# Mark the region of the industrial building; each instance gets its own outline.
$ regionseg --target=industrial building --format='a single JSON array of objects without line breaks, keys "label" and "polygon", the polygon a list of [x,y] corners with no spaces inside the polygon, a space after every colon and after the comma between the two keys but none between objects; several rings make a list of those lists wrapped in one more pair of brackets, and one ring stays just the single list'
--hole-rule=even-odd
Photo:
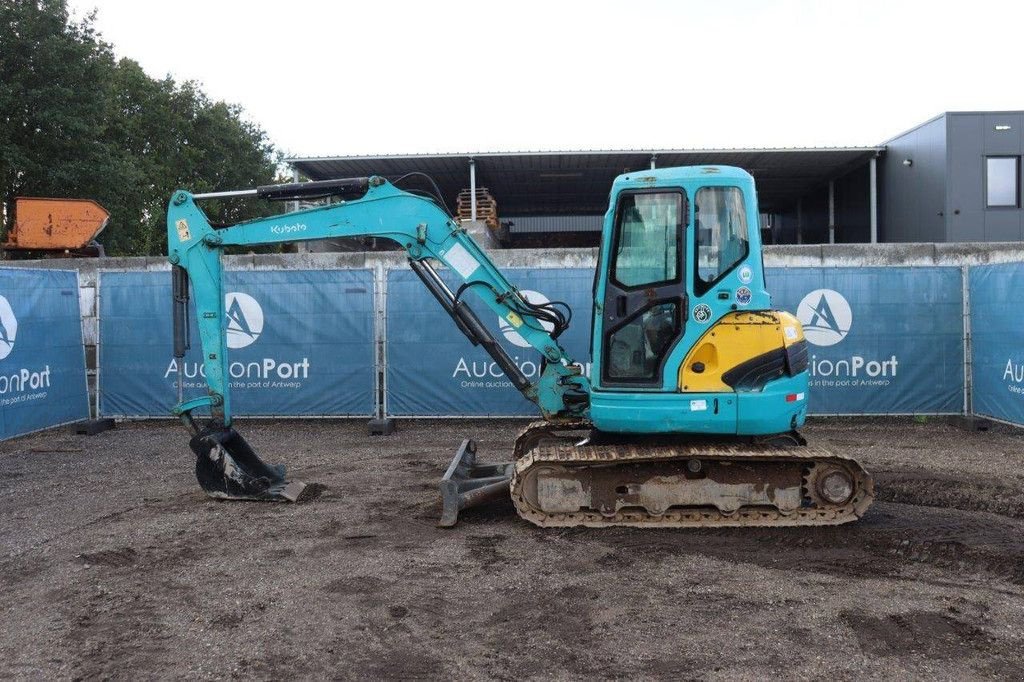
[{"label": "industrial building", "polygon": [[[834,148],[696,149],[512,152],[295,158],[288,161],[298,177],[314,180],[375,174],[395,179],[415,170],[433,177],[447,204],[463,219],[487,221],[486,235],[503,247],[596,246],[610,185],[616,175],[648,168],[688,165],[732,165],[744,168],[756,178],[766,244],[990,241],[1018,241],[1024,238],[1021,205],[1021,154],[1024,147],[1024,111],[1003,112],[947,112],[875,146]],[[330,242],[311,246],[315,250],[337,250],[345,245]]]}]

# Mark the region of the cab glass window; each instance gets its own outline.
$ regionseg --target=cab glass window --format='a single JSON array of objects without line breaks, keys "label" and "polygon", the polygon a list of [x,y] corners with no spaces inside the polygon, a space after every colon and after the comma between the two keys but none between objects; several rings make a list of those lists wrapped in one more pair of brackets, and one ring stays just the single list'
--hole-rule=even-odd
[{"label": "cab glass window", "polygon": [[626,195],[621,198],[617,212],[612,271],[612,276],[621,287],[629,288],[676,280],[679,276],[681,240],[684,202],[680,191],[667,192],[646,192]]},{"label": "cab glass window", "polygon": [[749,251],[745,204],[742,191],[735,187],[705,187],[697,191],[694,203],[697,264],[696,269],[696,288],[699,294],[705,291],[748,255]]},{"label": "cab glass window", "polygon": [[653,381],[659,378],[659,369],[674,339],[678,336],[680,328],[679,303],[667,302],[649,308],[609,336],[605,365],[605,378],[612,381],[623,382]]}]

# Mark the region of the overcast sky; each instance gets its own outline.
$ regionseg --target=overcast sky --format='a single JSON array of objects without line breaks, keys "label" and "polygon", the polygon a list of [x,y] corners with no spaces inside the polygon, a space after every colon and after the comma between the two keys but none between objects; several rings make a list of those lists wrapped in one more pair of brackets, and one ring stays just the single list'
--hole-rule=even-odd
[{"label": "overcast sky", "polygon": [[262,125],[276,146],[292,156],[484,151],[720,147],[836,146],[877,144],[945,110],[1024,109],[1024,89],[1017,80],[1023,55],[1020,39],[1024,2],[809,1],[571,2],[544,1],[468,2],[355,2],[184,0],[70,0],[77,16],[96,8],[98,28],[119,54],[139,61],[151,76],[198,80],[210,96],[243,105],[248,117]]}]

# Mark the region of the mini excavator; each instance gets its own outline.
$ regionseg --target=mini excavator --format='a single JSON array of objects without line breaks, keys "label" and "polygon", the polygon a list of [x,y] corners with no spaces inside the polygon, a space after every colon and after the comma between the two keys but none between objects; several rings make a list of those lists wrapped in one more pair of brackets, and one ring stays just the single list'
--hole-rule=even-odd
[{"label": "mini excavator", "polygon": [[[619,176],[612,185],[594,282],[590,377],[557,341],[572,316],[562,303],[532,303],[508,280],[448,210],[433,180],[428,191],[401,188],[408,176],[391,181],[378,176],[275,185],[206,195],[175,191],[168,208],[168,256],[173,268],[174,356],[183,358],[189,342],[190,299],[193,295],[209,393],[186,401],[180,392],[174,412],[190,430],[198,481],[211,497],[296,502],[310,491],[302,482],[287,480],[284,466],[265,464],[233,426],[228,372],[222,256],[224,248],[343,237],[377,237],[394,241],[406,254],[411,268],[469,341],[484,348],[516,388],[538,407],[542,419],[524,428],[511,448],[511,462],[478,464],[474,441],[465,440],[442,479],[443,525],[454,525],[460,509],[509,494],[520,516],[536,525],[606,527],[799,526],[840,524],[861,517],[874,497],[872,477],[857,462],[808,443],[797,431],[807,419],[808,351],[801,324],[793,315],[774,309],[765,286],[755,181],[742,169],[722,165],[644,170]],[[332,197],[335,203],[215,229],[197,203],[204,199],[242,196],[287,200]],[[542,369],[534,382],[528,379],[467,304],[466,295],[474,295],[510,325],[540,354]],[[453,292],[435,270],[435,261],[450,269],[463,282]],[[208,408],[208,421],[192,413]]]}]

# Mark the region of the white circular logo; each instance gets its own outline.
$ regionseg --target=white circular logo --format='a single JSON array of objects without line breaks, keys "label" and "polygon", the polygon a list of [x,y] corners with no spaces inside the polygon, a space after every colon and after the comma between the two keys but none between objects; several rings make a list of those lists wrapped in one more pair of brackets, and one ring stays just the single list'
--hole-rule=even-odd
[{"label": "white circular logo", "polygon": [[227,347],[233,349],[245,348],[255,342],[263,331],[264,319],[262,308],[254,298],[241,292],[230,292],[226,294],[225,304],[227,323]]},{"label": "white circular logo", "polygon": [[752,279],[752,271],[749,266],[743,265],[738,272],[738,276],[741,282],[745,284],[749,284]]},{"label": "white circular logo", "polygon": [[708,322],[712,315],[712,309],[707,305],[702,303],[696,306],[693,310],[693,317],[695,321],[702,324]]},{"label": "white circular logo", "polygon": [[811,343],[818,346],[831,346],[843,340],[849,332],[852,324],[852,313],[849,303],[839,292],[829,289],[818,289],[807,294],[800,303],[797,309],[797,316],[803,327],[805,338]]},{"label": "white circular logo", "polygon": [[12,352],[14,345],[17,332],[18,323],[10,304],[4,296],[0,295],[0,359],[4,359]]},{"label": "white circular logo", "polygon": [[[501,332],[509,342],[519,347],[528,348],[532,346],[525,340],[505,318],[499,316],[499,327]],[[519,293],[529,302],[535,304],[544,304],[549,302],[549,299],[541,293],[531,290],[521,290]],[[554,324],[543,320],[540,325],[549,332],[554,329]]]}]

